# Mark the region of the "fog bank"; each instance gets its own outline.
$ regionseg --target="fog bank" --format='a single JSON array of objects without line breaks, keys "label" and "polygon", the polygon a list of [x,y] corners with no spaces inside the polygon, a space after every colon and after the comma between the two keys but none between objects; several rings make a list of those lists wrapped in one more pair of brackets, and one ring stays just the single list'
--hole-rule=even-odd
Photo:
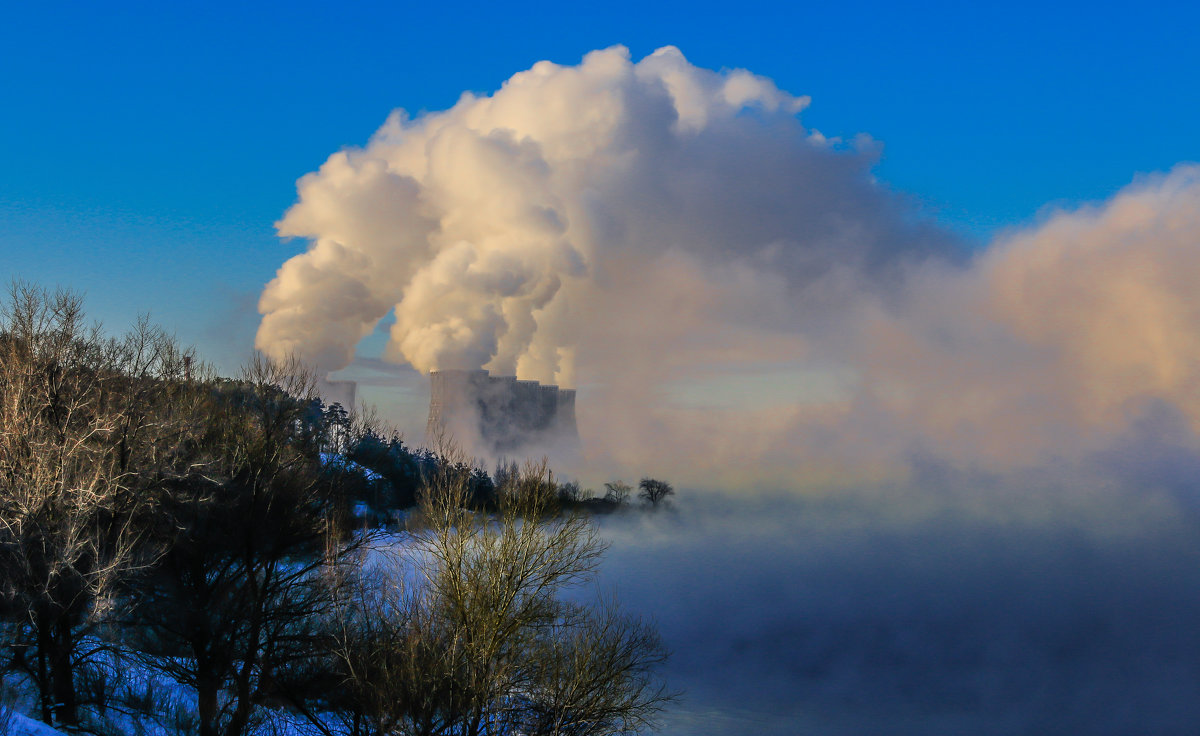
[{"label": "fog bank", "polygon": [[747,502],[722,495],[680,498],[677,513],[606,520],[604,530],[613,543],[602,584],[616,586],[626,607],[656,618],[674,655],[669,667],[669,684],[687,691],[662,732],[676,736],[776,734],[1183,734],[1193,732],[1200,709],[1200,541],[1196,520],[1171,493],[1106,487],[1081,490],[1046,481],[1041,488],[904,489],[893,487],[806,500],[790,494]]}]

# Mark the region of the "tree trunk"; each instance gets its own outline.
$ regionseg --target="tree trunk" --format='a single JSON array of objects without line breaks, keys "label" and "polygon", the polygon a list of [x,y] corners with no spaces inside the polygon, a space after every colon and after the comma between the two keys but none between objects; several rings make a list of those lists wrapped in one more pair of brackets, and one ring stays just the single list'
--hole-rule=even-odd
[{"label": "tree trunk", "polygon": [[237,703],[225,730],[225,736],[242,736],[245,732],[249,719],[252,703],[248,678],[240,676],[236,687],[237,697]]},{"label": "tree trunk", "polygon": [[39,613],[34,614],[34,628],[36,633],[37,647],[37,660],[39,696],[41,712],[41,719],[48,724],[53,724],[53,699],[47,659],[47,654],[50,639],[45,622],[45,616]]},{"label": "tree trunk", "polygon": [[217,704],[218,686],[216,679],[208,675],[199,675],[197,679],[197,704],[200,732],[200,736],[218,736],[217,720],[218,712]]},{"label": "tree trunk", "polygon": [[53,639],[51,643],[52,655],[50,664],[56,712],[55,716],[58,723],[70,726],[78,725],[77,701],[74,683],[74,664],[72,656],[74,650],[73,631],[69,620],[65,616],[56,623]]}]

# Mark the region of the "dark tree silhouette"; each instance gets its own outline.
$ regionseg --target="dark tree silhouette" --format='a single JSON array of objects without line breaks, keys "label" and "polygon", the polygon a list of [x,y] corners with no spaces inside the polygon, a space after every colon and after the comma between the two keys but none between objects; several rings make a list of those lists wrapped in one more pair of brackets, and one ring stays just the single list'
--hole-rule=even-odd
[{"label": "dark tree silhouette", "polygon": [[239,380],[214,385],[203,419],[204,433],[195,443],[190,472],[161,486],[159,500],[149,521],[160,551],[150,550],[155,558],[131,588],[130,602],[134,615],[128,636],[142,662],[196,691],[199,736],[240,736],[248,731],[258,701],[287,698],[277,692],[277,673],[315,655],[318,617],[331,606],[326,583],[338,566],[351,560],[355,546],[337,538],[339,511],[344,504],[336,478],[320,464],[318,451],[326,428],[305,422],[314,392],[310,374],[296,364],[257,359]]},{"label": "dark tree silhouette", "polygon": [[675,493],[673,487],[667,482],[650,478],[643,478],[639,483],[639,496],[645,501],[654,507],[658,506]]}]

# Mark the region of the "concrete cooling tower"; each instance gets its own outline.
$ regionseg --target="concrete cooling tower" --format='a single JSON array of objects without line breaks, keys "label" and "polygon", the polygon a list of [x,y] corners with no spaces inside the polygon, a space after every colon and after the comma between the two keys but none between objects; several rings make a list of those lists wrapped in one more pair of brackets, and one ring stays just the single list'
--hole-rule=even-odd
[{"label": "concrete cooling tower", "polygon": [[431,394],[427,436],[430,440],[444,431],[471,451],[496,456],[527,454],[547,451],[551,447],[562,449],[576,449],[579,442],[575,418],[575,391],[532,381],[517,380],[515,376],[492,376],[485,370],[446,370],[430,372]]}]

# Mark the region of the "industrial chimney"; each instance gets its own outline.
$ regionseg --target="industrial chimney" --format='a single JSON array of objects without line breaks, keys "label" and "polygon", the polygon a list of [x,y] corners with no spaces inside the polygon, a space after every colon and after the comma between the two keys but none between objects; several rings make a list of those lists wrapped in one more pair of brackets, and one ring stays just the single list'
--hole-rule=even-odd
[{"label": "industrial chimney", "polygon": [[490,376],[487,370],[446,370],[430,372],[431,392],[427,439],[431,440],[446,432],[469,449],[493,456],[515,455],[546,451],[552,448],[577,450],[579,440],[575,418],[575,391],[518,379],[514,376]]}]

